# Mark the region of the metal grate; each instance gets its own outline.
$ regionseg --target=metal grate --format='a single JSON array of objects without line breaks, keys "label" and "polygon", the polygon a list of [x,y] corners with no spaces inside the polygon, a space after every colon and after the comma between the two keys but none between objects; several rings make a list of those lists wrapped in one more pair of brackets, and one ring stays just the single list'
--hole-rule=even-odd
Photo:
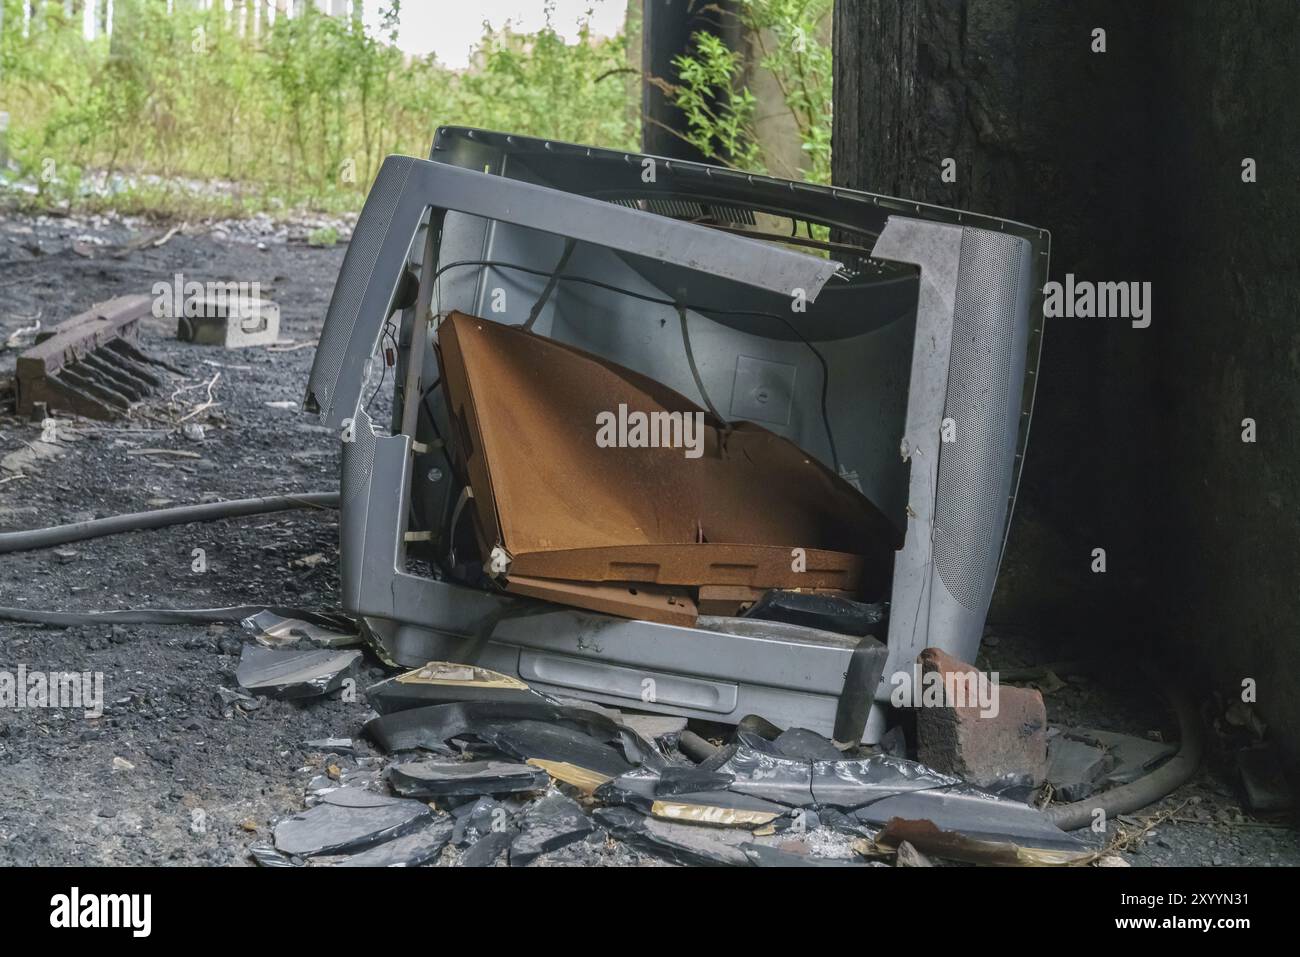
[{"label": "metal grate", "polygon": [[754,210],[735,206],[674,199],[645,198],[641,199],[623,198],[611,200],[614,204],[671,218],[694,222],[712,222],[724,225],[741,226],[757,225]]},{"label": "metal grate", "polygon": [[369,417],[363,412],[358,414],[354,424],[354,441],[342,443],[342,460],[341,507],[345,511],[359,495],[366,491],[372,474],[376,443],[376,437]]}]

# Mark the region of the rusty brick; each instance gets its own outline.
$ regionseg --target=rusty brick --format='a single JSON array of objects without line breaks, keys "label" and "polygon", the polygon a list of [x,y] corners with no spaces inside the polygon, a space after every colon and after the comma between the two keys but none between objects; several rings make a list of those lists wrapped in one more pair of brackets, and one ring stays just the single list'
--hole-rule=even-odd
[{"label": "rusty brick", "polygon": [[[946,700],[941,707],[920,707],[917,712],[918,760],[938,770],[957,775],[973,784],[989,787],[1011,784],[1038,785],[1045,779],[1048,766],[1045,704],[1040,691],[999,685],[997,715],[985,714],[977,703],[960,706]],[[967,687],[972,687],[979,670],[935,648],[928,648],[918,658],[923,683],[927,674],[942,675],[945,688]]]}]

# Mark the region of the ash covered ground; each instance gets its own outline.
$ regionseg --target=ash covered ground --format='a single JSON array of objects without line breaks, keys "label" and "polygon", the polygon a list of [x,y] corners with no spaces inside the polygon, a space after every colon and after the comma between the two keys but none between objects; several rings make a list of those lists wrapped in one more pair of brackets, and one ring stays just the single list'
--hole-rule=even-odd
[{"label": "ash covered ground", "polygon": [[[274,822],[303,809],[307,783],[321,774],[368,775],[387,760],[359,735],[369,709],[364,699],[316,698],[303,704],[267,699],[236,705],[220,689],[237,689],[234,671],[248,637],[238,625],[40,627],[0,622],[0,668],[104,673],[105,714],[97,719],[57,708],[0,710],[0,865],[250,864],[249,846],[268,841]],[[171,321],[149,320],[140,346],[185,373],[122,421],[98,422],[60,417],[56,443],[41,443],[42,427],[6,412],[0,419],[0,531],[27,529],[170,505],[337,488],[338,438],[290,407],[302,398],[314,348],[229,350],[177,342]],[[168,227],[112,218],[34,218],[0,213],[0,339],[39,319],[46,328],[111,296],[148,292],[158,280],[255,281],[281,308],[281,337],[308,345],[317,338],[345,247],[313,248],[304,241],[314,222],[280,227],[264,219],[184,228],[156,247],[137,240],[167,235]],[[120,535],[46,550],[0,555],[0,605],[39,609],[84,610],[260,604],[335,609],[338,599],[336,520],[333,511],[299,511]],[[1136,837],[1117,857],[1132,865],[1300,864],[1300,842],[1287,821],[1246,813],[1226,761],[1213,742],[1198,779],[1124,824]],[[1142,694],[1069,676],[1042,685],[1051,722],[1169,735],[1175,731],[1160,707]],[[596,829],[588,839],[537,859],[539,864],[651,864],[655,858],[608,838]],[[985,648],[990,665],[1009,669],[1055,659],[1037,640],[1006,634]],[[847,842],[816,834],[774,842],[796,853],[847,854]],[[330,737],[353,738],[357,752],[331,755],[306,743]],[[393,673],[368,654],[357,678],[361,685]],[[0,374],[11,375],[17,348],[0,355]],[[376,398],[377,420],[386,420],[387,385]],[[193,571],[194,549],[205,550],[206,572]],[[214,406],[186,419],[210,393]],[[181,428],[186,423],[203,426],[202,438]],[[458,852],[449,848],[439,863],[454,863]],[[1161,811],[1174,815],[1148,829]]]}]

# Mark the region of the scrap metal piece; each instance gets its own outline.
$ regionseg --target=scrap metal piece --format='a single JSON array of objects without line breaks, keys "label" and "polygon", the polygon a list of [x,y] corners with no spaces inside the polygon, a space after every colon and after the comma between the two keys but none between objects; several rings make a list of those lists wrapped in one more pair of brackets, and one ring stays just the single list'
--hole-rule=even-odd
[{"label": "scrap metal piece", "polygon": [[542,854],[556,850],[587,837],[594,829],[594,825],[576,802],[561,794],[552,794],[529,806],[519,818],[519,831],[510,844],[509,859],[511,866],[527,866]]},{"label": "scrap metal piece", "polygon": [[713,771],[731,775],[734,780],[729,786],[730,790],[759,797],[792,807],[808,806],[815,802],[812,789],[812,762],[782,755],[756,734],[739,731],[734,742],[719,751],[699,766],[700,770]]},{"label": "scrap metal piece", "polygon": [[425,799],[442,799],[504,794],[545,789],[549,780],[548,775],[540,769],[523,764],[488,760],[461,762],[443,762],[428,760],[394,765],[389,771],[389,781],[394,791],[402,797]]},{"label": "scrap metal piece", "polygon": [[664,769],[658,773],[654,793],[658,796],[686,794],[727,789],[734,779],[732,775],[721,772],[703,770],[699,768],[685,768],[672,766]]},{"label": "scrap metal piece", "polygon": [[49,410],[58,410],[101,420],[112,419],[128,411],[133,403],[140,401],[161,385],[163,380],[149,367],[155,363],[131,342],[138,337],[140,321],[152,313],[152,298],[144,294],[113,298],[60,323],[16,358],[17,414],[29,417],[37,403],[44,403]]},{"label": "scrap metal piece", "polygon": [[[954,832],[968,839],[1074,853],[1088,852],[1092,849],[1079,838],[1060,829],[1042,812],[1028,805],[1001,797],[968,785],[957,785],[949,788],[918,790],[886,797],[858,809],[852,815],[867,825],[883,826],[898,818],[908,821],[926,821],[942,832]],[[932,845],[908,833],[901,836],[923,852],[940,854]]]},{"label": "scrap metal piece", "polygon": [[564,761],[578,752],[574,747],[536,748],[536,754],[522,754],[530,740],[541,740],[529,735],[527,724],[587,735],[587,743],[565,735],[562,740],[578,743],[583,747],[602,746],[628,769],[634,765],[663,766],[667,763],[658,751],[636,733],[594,710],[543,703],[470,701],[421,707],[379,716],[368,721],[364,727],[366,734],[387,751],[425,750],[446,754],[456,753],[449,745],[451,739],[473,737],[497,747],[512,747],[511,755],[522,760],[531,757]]},{"label": "scrap metal piece", "polygon": [[416,832],[389,840],[340,862],[338,866],[345,867],[419,867],[434,862],[451,839],[455,823],[451,816],[444,815]]},{"label": "scrap metal piece", "polygon": [[611,777],[624,773],[634,767],[619,750],[583,732],[562,725],[530,720],[520,720],[480,726],[472,730],[475,737],[503,752],[522,761],[539,760],[573,766]]},{"label": "scrap metal piece", "polygon": [[531,690],[526,683],[516,678],[473,665],[435,661],[372,685],[366,689],[367,700],[378,713],[387,714],[412,708],[462,701],[504,701],[545,703],[548,699],[539,693]]},{"label": "scrap metal piece", "polygon": [[361,644],[360,632],[343,616],[317,615],[306,617],[284,617],[268,609],[264,610],[241,620],[241,625],[259,644],[269,648],[276,648],[304,641],[321,648],[338,648]]},{"label": "scrap metal piece", "polygon": [[255,695],[292,699],[324,695],[340,688],[351,673],[355,662],[363,656],[360,651],[327,649],[296,651],[267,649],[254,645],[244,645],[235,677],[241,688]]},{"label": "scrap metal piece", "polygon": [[873,841],[865,842],[860,846],[864,853],[893,852],[898,855],[900,866],[929,866],[910,860],[904,861],[904,847],[949,860],[994,866],[1049,866],[1087,863],[1097,856],[1096,850],[1080,845],[1073,847],[1027,845],[1014,841],[972,836],[964,831],[941,828],[932,821],[896,818],[889,821]]},{"label": "scrap metal piece", "polygon": [[633,808],[644,814],[649,814],[654,801],[659,781],[659,773],[643,768],[639,768],[606,780],[592,792],[595,798],[607,805],[622,805]]},{"label": "scrap metal piece", "polygon": [[274,830],[275,848],[283,853],[303,857],[359,851],[409,833],[425,824],[432,815],[431,809],[422,802],[389,797],[358,788],[344,788],[323,795],[320,803],[277,824]]},{"label": "scrap metal piece", "polygon": [[805,728],[789,728],[777,736],[772,743],[776,751],[789,757],[813,761],[837,761],[842,758],[842,754],[829,739]]},{"label": "scrap metal piece", "polygon": [[961,784],[961,779],[934,770],[916,762],[883,754],[855,760],[817,761],[812,764],[812,790],[816,804],[842,808],[860,807],[882,799],[914,792],[939,789]]},{"label": "scrap metal piece", "polygon": [[741,848],[751,840],[748,832],[675,823],[646,817],[628,807],[605,807],[594,810],[592,817],[615,837],[652,855],[686,866],[751,866],[751,861]]},{"label": "scrap metal piece", "polygon": [[861,759],[813,760],[785,755],[772,743],[751,732],[740,731],[734,742],[700,765],[700,770],[720,772],[735,777],[728,790],[762,798],[792,807],[826,806],[840,808],[856,808],[908,792],[951,787],[962,783],[959,778],[937,772],[916,762],[881,754]]}]

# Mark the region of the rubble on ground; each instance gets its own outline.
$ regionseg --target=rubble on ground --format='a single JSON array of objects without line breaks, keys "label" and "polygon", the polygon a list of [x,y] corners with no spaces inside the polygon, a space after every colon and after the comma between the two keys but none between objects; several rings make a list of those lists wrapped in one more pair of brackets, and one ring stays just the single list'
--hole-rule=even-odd
[{"label": "rubble on ground", "polygon": [[[259,865],[278,866],[295,859],[311,865],[446,866],[522,866],[552,863],[601,863],[614,846],[632,862],[734,866],[923,866],[930,863],[1079,863],[1097,858],[1098,840],[1061,831],[1034,805],[973,786],[961,778],[875,748],[840,749],[822,735],[803,728],[778,728],[755,715],[713,741],[705,741],[685,720],[630,714],[571,699],[560,701],[489,669],[446,662],[432,662],[369,686],[370,703],[384,711],[365,722],[363,733],[387,754],[364,767],[331,766],[308,784],[304,810],[290,812],[275,828],[274,854],[261,844],[249,853]],[[689,735],[701,739],[698,762],[679,746]]]}]

